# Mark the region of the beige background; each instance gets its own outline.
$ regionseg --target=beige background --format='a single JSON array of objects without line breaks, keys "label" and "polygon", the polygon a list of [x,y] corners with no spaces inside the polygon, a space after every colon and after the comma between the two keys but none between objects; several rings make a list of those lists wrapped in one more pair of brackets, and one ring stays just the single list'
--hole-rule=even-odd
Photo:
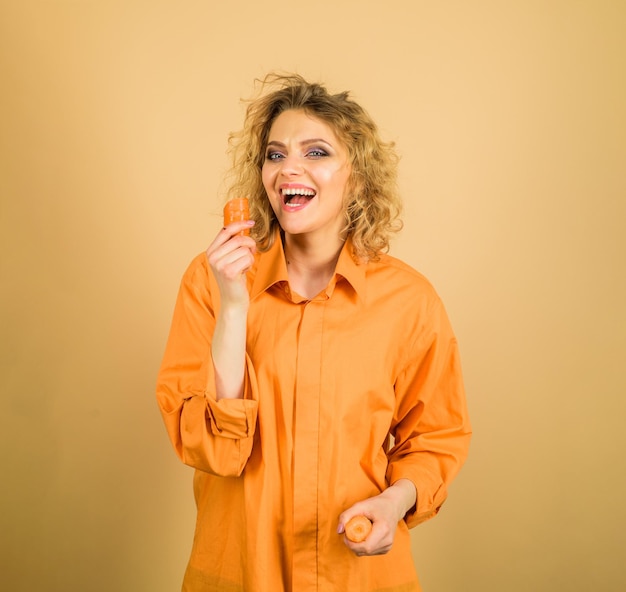
[{"label": "beige background", "polygon": [[339,90],[351,89],[402,153],[401,181],[406,203],[405,229],[392,251],[427,274],[444,298],[461,344],[475,435],[471,455],[439,517],[413,531],[415,558],[426,592],[489,592],[620,591],[625,589],[626,407],[626,173],[626,5],[622,0],[440,1],[357,1],[279,2],[2,0],[0,7],[0,157],[2,297],[0,589],[16,592],[169,592],[179,588],[193,533],[192,472],[174,458],[152,394],[179,280],[188,261],[205,247],[217,228],[227,133],[242,124],[240,97],[249,95],[253,79],[272,69],[295,70]]}]

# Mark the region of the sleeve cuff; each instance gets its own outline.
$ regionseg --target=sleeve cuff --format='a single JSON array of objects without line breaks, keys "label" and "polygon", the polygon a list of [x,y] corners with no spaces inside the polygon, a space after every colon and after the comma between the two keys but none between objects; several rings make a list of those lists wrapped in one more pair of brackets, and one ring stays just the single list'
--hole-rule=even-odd
[{"label": "sleeve cuff", "polygon": [[210,427],[214,435],[234,439],[241,439],[251,437],[254,432],[256,421],[258,406],[257,401],[246,399],[222,399],[218,401],[213,400],[206,398],[208,411],[211,417]]},{"label": "sleeve cuff", "polygon": [[447,497],[447,490],[445,484],[440,480],[433,480],[428,474],[418,470],[404,470],[398,467],[392,467],[388,474],[388,481],[390,485],[401,479],[408,479],[415,485],[417,497],[416,505],[406,514],[404,518],[409,528],[411,528],[435,516],[439,511]]}]

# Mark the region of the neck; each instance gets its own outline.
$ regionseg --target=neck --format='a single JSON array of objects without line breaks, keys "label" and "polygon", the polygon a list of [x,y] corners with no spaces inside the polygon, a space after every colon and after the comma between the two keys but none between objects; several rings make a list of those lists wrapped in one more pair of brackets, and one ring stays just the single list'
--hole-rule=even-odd
[{"label": "neck", "polygon": [[344,242],[338,239],[334,244],[311,243],[293,236],[287,235],[284,247],[290,284],[297,293],[306,298],[312,298],[325,288],[334,274],[337,262]]}]

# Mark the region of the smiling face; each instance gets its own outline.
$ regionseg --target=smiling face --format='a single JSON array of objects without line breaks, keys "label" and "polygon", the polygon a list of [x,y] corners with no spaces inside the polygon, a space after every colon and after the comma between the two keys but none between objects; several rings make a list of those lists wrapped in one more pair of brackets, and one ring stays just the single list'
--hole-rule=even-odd
[{"label": "smiling face", "polygon": [[343,200],[351,170],[347,148],[337,137],[331,127],[321,120],[301,110],[286,110],[274,120],[269,133],[262,173],[262,181],[272,207],[280,225],[286,234],[314,236],[339,242],[341,231],[345,223],[343,215]]}]

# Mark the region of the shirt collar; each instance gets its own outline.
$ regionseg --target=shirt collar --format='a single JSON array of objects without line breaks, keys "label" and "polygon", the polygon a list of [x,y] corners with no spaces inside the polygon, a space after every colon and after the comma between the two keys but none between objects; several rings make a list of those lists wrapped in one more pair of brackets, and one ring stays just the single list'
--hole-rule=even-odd
[{"label": "shirt collar", "polygon": [[288,277],[284,253],[282,243],[279,232],[277,232],[274,242],[268,251],[261,253],[257,252],[257,263],[255,267],[255,273],[249,273],[248,276],[250,299],[254,299],[261,293],[268,290],[273,285],[280,282],[288,282]]},{"label": "shirt collar", "polygon": [[351,286],[357,295],[361,298],[365,298],[365,290],[366,270],[367,264],[365,261],[357,262],[353,253],[353,248],[352,241],[348,238],[340,254],[337,264],[335,274],[335,282],[338,281],[338,277],[343,277]]},{"label": "shirt collar", "polygon": [[[273,285],[282,282],[288,282],[288,276],[284,252],[280,233],[277,232],[275,241],[268,251],[257,254],[257,263],[255,273],[248,275],[249,288],[251,301],[261,293],[268,290]],[[365,298],[366,262],[357,263],[352,253],[352,244],[349,238],[341,250],[334,275],[327,290],[329,297],[341,278],[345,279],[359,297]]]}]

